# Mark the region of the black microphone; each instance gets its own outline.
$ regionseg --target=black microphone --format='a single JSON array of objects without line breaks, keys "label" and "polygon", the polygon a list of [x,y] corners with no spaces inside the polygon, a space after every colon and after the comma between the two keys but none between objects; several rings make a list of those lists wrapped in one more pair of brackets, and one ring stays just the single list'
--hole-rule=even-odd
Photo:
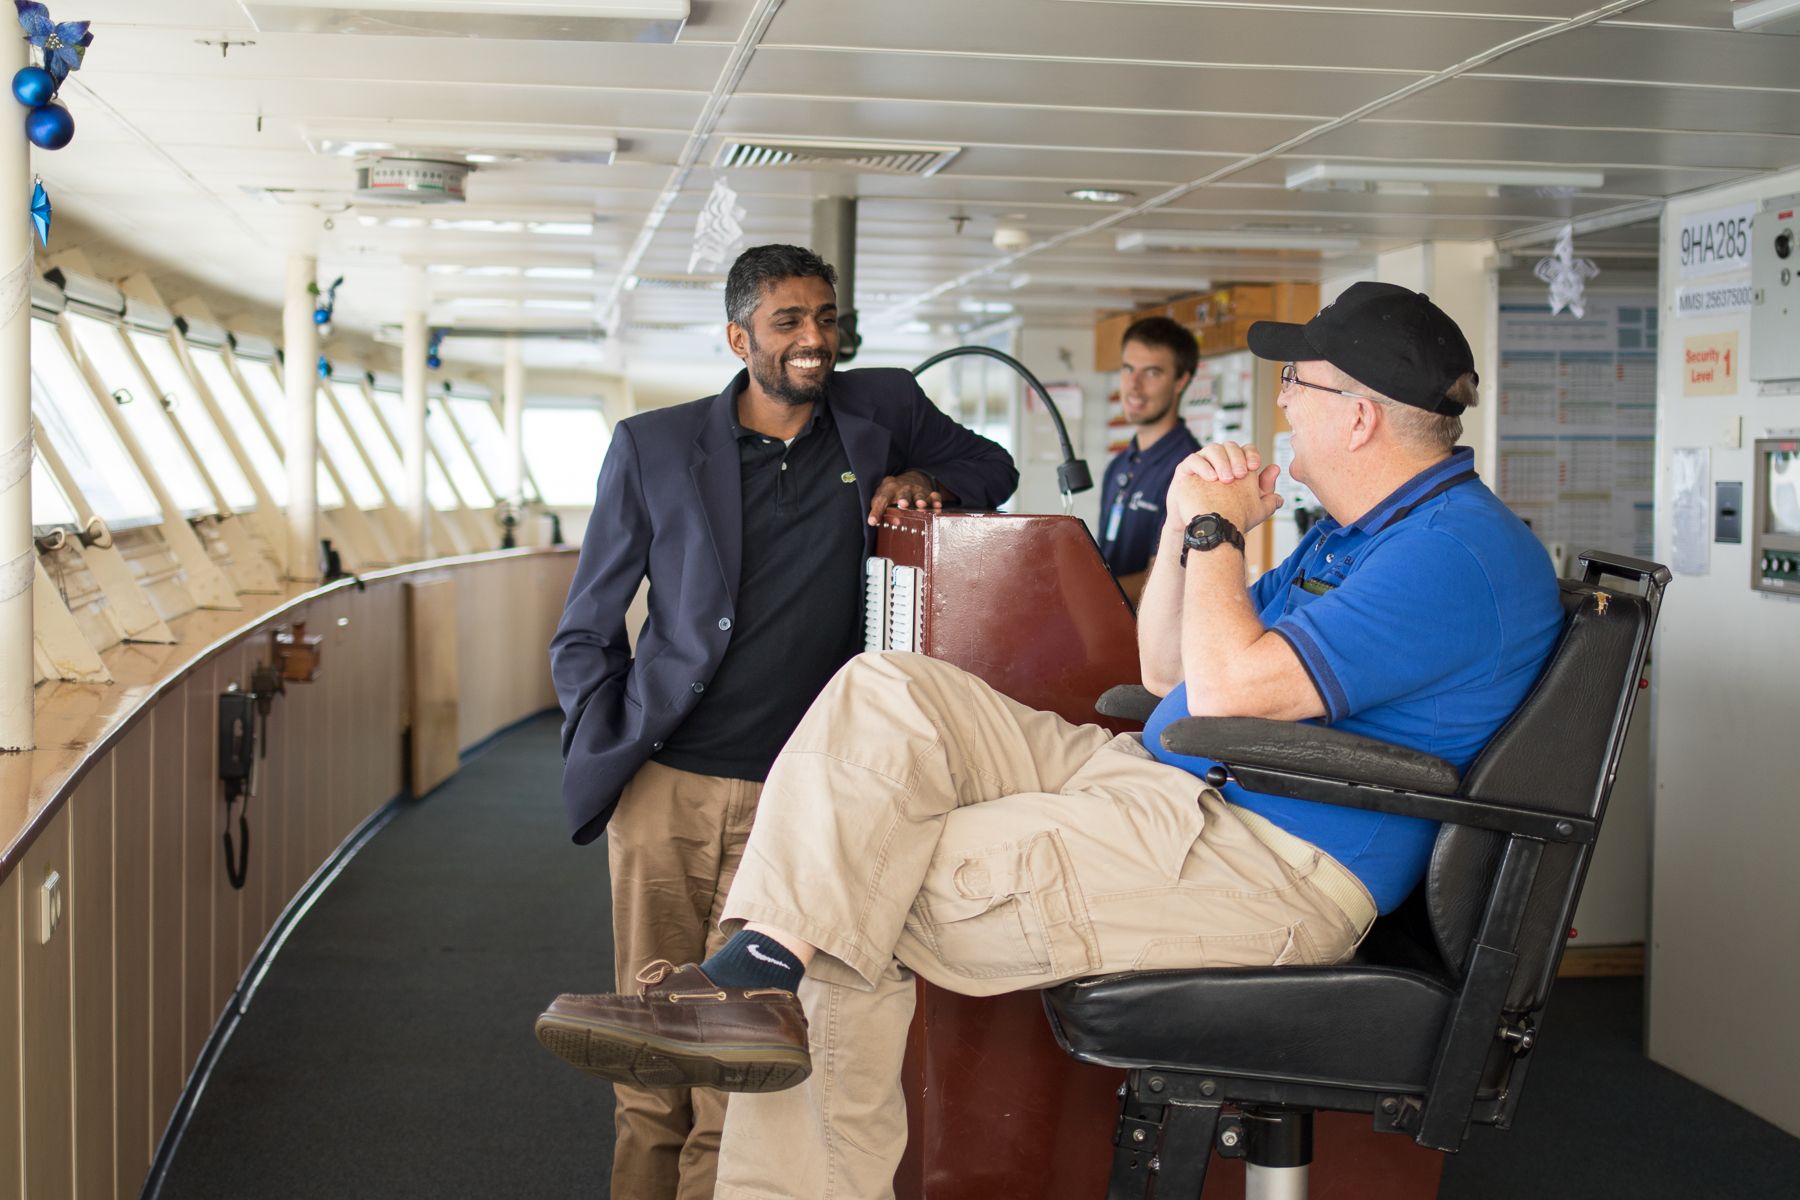
[{"label": "black microphone", "polygon": [[1094,485],[1087,463],[1075,455],[1062,415],[1045,387],[1026,366],[1008,354],[986,346],[966,345],[944,351],[930,357],[912,370],[915,378],[934,365],[954,357],[969,355],[990,357],[1007,365],[1023,378],[1043,402],[1053,421],[1064,460],[1057,470],[1058,486],[1066,501],[1075,494],[1091,489]]}]

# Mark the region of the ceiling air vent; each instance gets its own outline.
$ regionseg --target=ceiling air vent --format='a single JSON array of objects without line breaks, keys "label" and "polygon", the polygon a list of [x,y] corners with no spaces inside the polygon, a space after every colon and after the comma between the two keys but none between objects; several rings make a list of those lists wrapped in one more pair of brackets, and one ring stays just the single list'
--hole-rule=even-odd
[{"label": "ceiling air vent", "polygon": [[908,143],[895,143],[785,139],[751,141],[725,140],[712,166],[717,170],[745,168],[847,169],[861,172],[917,176],[933,176],[959,154],[962,147]]}]

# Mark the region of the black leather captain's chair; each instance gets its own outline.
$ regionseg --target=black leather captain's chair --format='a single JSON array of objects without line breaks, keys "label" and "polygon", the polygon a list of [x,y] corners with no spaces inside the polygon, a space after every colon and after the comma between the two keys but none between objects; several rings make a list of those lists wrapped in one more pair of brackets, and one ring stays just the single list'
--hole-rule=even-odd
[{"label": "black leather captain's chair", "polygon": [[[1166,746],[1221,762],[1209,782],[1232,778],[1253,790],[1443,821],[1425,879],[1403,908],[1379,920],[1353,960],[1337,966],[1130,972],[1080,981],[1046,991],[1045,1004],[1060,1044],[1079,1060],[1127,1069],[1108,1200],[1191,1200],[1200,1196],[1211,1152],[1247,1158],[1250,1197],[1304,1197],[1315,1109],[1371,1113],[1378,1130],[1410,1134],[1420,1145],[1448,1152],[1459,1149],[1472,1122],[1507,1128],[1512,1119],[1632,716],[1668,571],[1659,564],[1590,552],[1581,556],[1582,579],[1561,584],[1567,624],[1559,644],[1533,691],[1465,774],[1440,759],[1318,726],[1240,718],[1182,720],[1165,730]],[[1155,701],[1143,688],[1116,688],[1101,699],[1102,712],[1141,721]]]}]

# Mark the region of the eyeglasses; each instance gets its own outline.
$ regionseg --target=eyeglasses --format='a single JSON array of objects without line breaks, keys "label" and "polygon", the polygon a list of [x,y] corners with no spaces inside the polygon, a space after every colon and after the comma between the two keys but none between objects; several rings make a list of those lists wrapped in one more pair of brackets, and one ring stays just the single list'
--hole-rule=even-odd
[{"label": "eyeglasses", "polygon": [[1289,362],[1284,365],[1280,374],[1281,386],[1284,391],[1291,387],[1303,387],[1345,397],[1363,399],[1376,403],[1382,403],[1381,398],[1333,388],[1308,382],[1297,378],[1297,363]]}]

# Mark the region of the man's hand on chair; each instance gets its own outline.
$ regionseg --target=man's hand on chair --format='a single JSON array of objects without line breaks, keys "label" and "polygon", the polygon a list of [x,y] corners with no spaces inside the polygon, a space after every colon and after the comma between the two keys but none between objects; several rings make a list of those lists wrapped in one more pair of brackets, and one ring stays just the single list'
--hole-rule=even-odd
[{"label": "man's hand on chair", "polygon": [[902,508],[941,510],[947,499],[945,493],[935,489],[933,480],[922,471],[910,470],[883,479],[873,495],[868,520],[869,525],[879,525],[882,515],[890,505]]}]

